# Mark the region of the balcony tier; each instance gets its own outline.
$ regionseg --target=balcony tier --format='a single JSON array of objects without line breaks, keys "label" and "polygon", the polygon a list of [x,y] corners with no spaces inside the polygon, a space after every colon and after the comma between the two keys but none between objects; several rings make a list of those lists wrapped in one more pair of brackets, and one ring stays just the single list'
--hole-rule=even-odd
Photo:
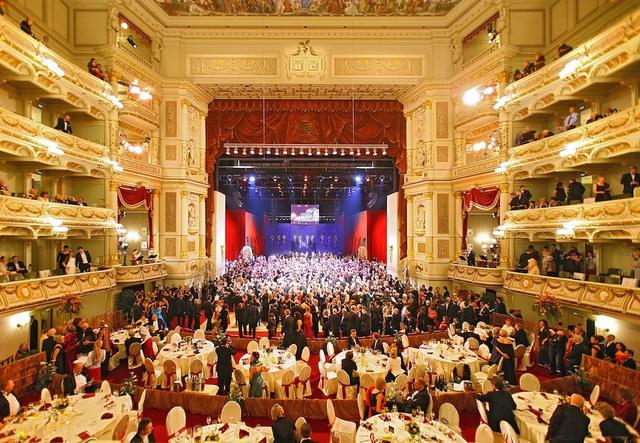
[{"label": "balcony tier", "polygon": [[114,267],[115,277],[117,284],[135,284],[164,279],[168,274],[166,265],[163,263],[152,263],[148,264],[131,266],[118,266]]},{"label": "balcony tier", "polygon": [[504,283],[503,274],[504,269],[500,268],[491,268],[475,267],[457,264],[451,264],[450,268],[447,275],[450,279],[464,281],[481,285],[490,286],[503,286]]}]

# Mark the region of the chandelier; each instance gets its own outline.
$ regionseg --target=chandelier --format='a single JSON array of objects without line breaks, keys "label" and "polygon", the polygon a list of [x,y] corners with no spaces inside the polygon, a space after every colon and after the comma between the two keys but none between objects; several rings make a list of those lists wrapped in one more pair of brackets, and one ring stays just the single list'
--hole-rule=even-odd
[{"label": "chandelier", "polygon": [[317,156],[349,156],[353,157],[362,156],[386,156],[388,147],[388,144],[277,144],[255,143],[224,143],[226,155],[239,156],[252,156],[257,153],[261,156],[267,155],[272,156]]}]

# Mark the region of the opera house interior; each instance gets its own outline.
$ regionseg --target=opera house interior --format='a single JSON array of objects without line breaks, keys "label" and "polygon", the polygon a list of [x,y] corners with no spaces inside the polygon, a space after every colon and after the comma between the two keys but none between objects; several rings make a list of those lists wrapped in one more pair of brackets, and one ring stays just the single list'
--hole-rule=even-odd
[{"label": "opera house interior", "polygon": [[253,443],[529,443],[629,442],[640,440],[640,376],[633,351],[640,350],[640,8],[638,0],[0,0],[0,442]]}]

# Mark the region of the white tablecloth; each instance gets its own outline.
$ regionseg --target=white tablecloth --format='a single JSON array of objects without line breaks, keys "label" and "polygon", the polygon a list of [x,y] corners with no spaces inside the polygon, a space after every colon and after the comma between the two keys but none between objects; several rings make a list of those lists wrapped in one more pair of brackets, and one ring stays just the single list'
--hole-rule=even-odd
[{"label": "white tablecloth", "polygon": [[[112,343],[116,346],[119,352],[126,354],[126,349],[124,348],[125,342],[129,337],[129,329],[123,329],[121,330],[115,331],[110,334],[110,339]],[[140,338],[140,336],[137,331],[133,337]]]},{"label": "white tablecloth", "polygon": [[164,345],[159,352],[156,358],[160,365],[166,360],[171,360],[175,361],[183,376],[188,374],[191,362],[196,359],[202,360],[205,366],[209,353],[214,352],[215,346],[211,341],[205,340],[194,340],[194,344],[198,345],[198,350],[194,351],[192,347],[183,342],[181,350],[178,348],[178,344],[169,343]]},{"label": "white tablecloth", "polygon": [[[515,401],[517,406],[515,413],[516,420],[520,429],[520,437],[528,440],[533,443],[544,443],[548,428],[548,423],[560,400],[560,396],[548,393],[532,392],[523,392],[512,395]],[[597,440],[603,438],[600,432],[599,424],[602,420],[602,416],[597,411],[593,410],[588,415],[591,421],[589,428],[590,436],[584,440],[587,443],[596,443]],[[529,410],[529,406],[538,410],[542,410],[541,418],[545,423],[538,422],[535,414]],[[627,426],[630,431],[632,429]]]},{"label": "white tablecloth", "polygon": [[[387,374],[387,370],[386,368],[388,357],[383,354],[374,354],[369,351],[362,353],[354,351],[352,351],[354,355],[353,359],[357,366],[357,370],[359,375],[366,373],[370,374],[373,377],[374,381],[379,378],[385,378]],[[345,356],[347,351],[343,351],[336,355],[334,359],[336,366],[336,371],[341,369],[341,363]]]},{"label": "white tablecloth", "polygon": [[[200,441],[204,443],[206,436],[218,433],[220,439],[218,441],[221,443],[231,443],[235,442],[250,443],[268,442],[268,438],[256,429],[248,426],[243,423],[236,423],[234,424],[228,424],[228,429],[224,432],[220,433],[219,429],[225,424],[215,424],[204,426],[202,428],[202,437]],[[193,440],[190,439],[187,433],[185,433],[168,441],[171,443],[192,443]],[[239,437],[239,433],[241,429],[247,432],[249,434],[241,439]],[[194,428],[194,432],[197,433],[197,432]]]},{"label": "white tablecloth", "polygon": [[[119,418],[131,410],[131,398],[127,396],[117,397],[107,396],[98,393],[94,396],[82,399],[82,395],[69,396],[69,407],[57,414],[57,419],[50,419],[53,415],[52,411],[35,411],[27,413],[28,418],[20,423],[12,423],[6,426],[1,432],[5,435],[9,432],[15,431],[16,435],[6,438],[0,438],[0,442],[10,441],[22,433],[29,436],[36,436],[42,439],[42,443],[47,443],[55,437],[62,437],[65,443],[81,442],[88,437],[82,438],[78,435],[85,432],[91,437],[111,439],[111,434]],[[112,418],[100,418],[106,413],[112,414]]]},{"label": "white tablecloth", "polygon": [[[294,356],[286,350],[274,349],[272,353],[268,353],[263,350],[257,350],[260,354],[260,360],[262,363],[264,368],[268,369],[268,372],[263,372],[262,375],[269,388],[270,392],[274,392],[275,388],[276,380],[281,379],[284,374],[284,372],[290,369],[295,372],[295,367],[296,361]],[[244,354],[239,361],[242,368],[247,376],[247,383],[249,383],[248,374],[249,368],[250,354]]]},{"label": "white tablecloth", "polygon": [[[411,422],[418,423],[421,432],[419,437],[414,437],[414,442],[448,442],[465,443],[465,440],[442,423],[435,421],[430,421],[426,422],[422,419],[418,418],[414,419],[408,414],[398,413],[388,413],[374,416],[365,421],[365,425],[359,427],[356,437],[356,443],[371,443],[371,433],[377,439],[384,439],[394,443],[407,443],[412,441],[409,434],[406,430],[406,425]],[[382,417],[388,417],[390,421],[384,421]],[[370,425],[371,429],[367,429]]]},{"label": "white tablecloth", "polygon": [[457,368],[458,377],[462,375],[462,371],[465,364],[469,366],[472,374],[480,370],[480,360],[474,352],[466,349],[464,347],[442,342],[431,342],[422,345],[418,348],[409,348],[409,352],[414,354],[419,352],[423,356],[426,363],[436,372],[445,376],[447,381],[451,381],[452,377],[453,369]]}]

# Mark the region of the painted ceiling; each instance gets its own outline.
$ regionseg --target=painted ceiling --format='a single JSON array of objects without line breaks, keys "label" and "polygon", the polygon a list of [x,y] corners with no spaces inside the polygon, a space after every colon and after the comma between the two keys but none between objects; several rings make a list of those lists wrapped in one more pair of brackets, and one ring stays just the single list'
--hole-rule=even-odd
[{"label": "painted ceiling", "polygon": [[444,15],[454,7],[460,0],[156,0],[157,4],[169,15],[180,16],[242,15],[297,16],[402,16]]}]

